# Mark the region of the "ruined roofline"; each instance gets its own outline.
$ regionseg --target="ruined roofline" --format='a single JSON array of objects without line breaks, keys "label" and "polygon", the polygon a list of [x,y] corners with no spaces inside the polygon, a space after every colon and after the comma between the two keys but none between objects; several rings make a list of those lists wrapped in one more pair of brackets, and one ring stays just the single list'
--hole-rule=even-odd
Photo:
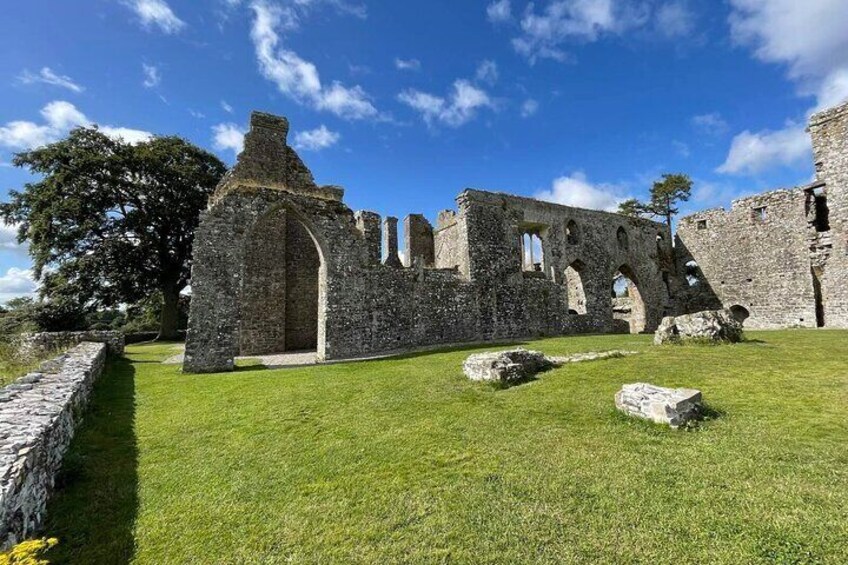
[{"label": "ruined roofline", "polygon": [[508,193],[500,191],[491,191],[473,188],[467,188],[457,196],[457,201],[467,196],[486,199],[497,198],[506,198],[514,201],[525,202],[531,205],[545,207],[562,210],[575,210],[591,214],[595,214],[628,221],[636,222],[645,225],[666,229],[666,223],[643,218],[632,217],[615,212],[571,206]]},{"label": "ruined roofline", "polygon": [[840,117],[844,114],[848,113],[848,100],[839,105],[828,108],[818,112],[812,115],[809,120],[809,127],[817,127]]},{"label": "ruined roofline", "polygon": [[229,170],[221,181],[210,199],[209,204],[213,205],[226,195],[233,192],[250,192],[265,189],[278,191],[332,201],[343,201],[344,190],[337,186],[317,186],[311,173],[295,150],[288,145],[289,121],[284,117],[263,112],[255,111],[251,113],[250,128],[244,138],[244,147],[237,157],[235,165]]},{"label": "ruined roofline", "polygon": [[758,204],[765,200],[784,195],[788,196],[798,192],[805,192],[809,190],[824,187],[825,183],[822,181],[815,181],[810,183],[789,188],[781,188],[738,198],[731,201],[731,207],[728,209],[721,206],[695,212],[679,218],[679,223],[688,222],[710,216],[714,217],[720,213],[727,214],[740,209],[749,207],[754,204]]}]

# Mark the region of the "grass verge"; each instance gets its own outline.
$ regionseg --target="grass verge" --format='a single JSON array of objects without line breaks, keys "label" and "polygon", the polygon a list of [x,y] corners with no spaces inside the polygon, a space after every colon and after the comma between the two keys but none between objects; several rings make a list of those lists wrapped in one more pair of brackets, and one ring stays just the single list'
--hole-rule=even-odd
[{"label": "grass verge", "polygon": [[[51,558],[64,563],[655,563],[848,563],[848,347],[848,332],[832,331],[751,332],[752,341],[720,347],[651,347],[651,336],[590,336],[538,340],[524,345],[551,355],[618,349],[643,351],[630,357],[564,365],[520,386],[501,391],[462,378],[461,363],[477,347],[376,361],[279,370],[242,369],[234,373],[194,376],[159,363],[171,350],[157,344],[129,347],[127,360],[114,361],[94,392],[92,407],[66,461],[60,490],[49,508],[47,534],[61,539]],[[623,383],[639,381],[701,389],[710,407],[710,418],[691,432],[673,431],[623,416],[613,409],[613,395]]]}]

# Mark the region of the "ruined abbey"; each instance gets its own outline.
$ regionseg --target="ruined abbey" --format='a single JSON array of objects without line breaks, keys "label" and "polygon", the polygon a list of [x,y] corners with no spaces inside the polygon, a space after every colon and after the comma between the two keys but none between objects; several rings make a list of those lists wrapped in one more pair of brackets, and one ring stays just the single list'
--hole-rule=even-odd
[{"label": "ruined abbey", "polygon": [[191,312],[184,367],[187,372],[231,371],[236,356],[315,350],[320,360],[366,357],[425,346],[576,333],[655,330],[664,316],[725,307],[751,328],[848,327],[848,157],[848,104],[814,115],[809,126],[815,148],[817,179],[810,186],[773,192],[735,201],[730,211],[711,210],[681,219],[675,239],[663,224],[616,214],[569,207],[506,194],[468,189],[457,196],[456,209],[440,213],[435,226],[417,213],[405,217],[403,261],[399,252],[398,219],[346,207],[341,187],[316,185],[309,170],[287,143],[288,121],[271,115],[254,112],[243,151],[212,197],[195,238]]}]

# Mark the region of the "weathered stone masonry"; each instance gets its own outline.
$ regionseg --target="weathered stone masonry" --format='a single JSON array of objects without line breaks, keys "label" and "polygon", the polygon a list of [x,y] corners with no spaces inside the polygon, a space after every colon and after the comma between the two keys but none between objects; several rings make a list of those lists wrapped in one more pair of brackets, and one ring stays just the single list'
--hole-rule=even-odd
[{"label": "weathered stone masonry", "polygon": [[[620,271],[629,277],[636,307],[630,323],[632,331],[653,330],[672,308],[669,281],[674,270],[670,236],[662,224],[608,213],[573,208],[497,193],[466,189],[457,199],[458,210],[441,212],[435,229],[419,214],[405,219],[405,267],[397,255],[397,219],[380,217],[372,212],[353,212],[342,201],[343,191],[337,187],[319,187],[294,151],[286,145],[287,120],[256,112],[237,163],[215,192],[196,235],[192,281],[193,295],[184,369],[193,373],[232,370],[234,356],[314,348],[322,360],[371,355],[428,345],[593,331],[613,330],[611,287],[614,275]],[[531,266],[523,258],[522,238],[533,235],[540,243],[542,253]]]},{"label": "weathered stone masonry", "polygon": [[31,373],[0,391],[0,550],[6,549],[39,531],[44,521],[46,506],[64,455],[78,425],[95,381],[103,370],[109,345],[87,342],[78,345],[56,359],[44,363],[40,371]]},{"label": "weathered stone masonry", "polygon": [[698,282],[680,294],[680,309],[690,312],[718,307],[733,308],[745,321],[746,328],[816,327],[848,328],[848,142],[848,103],[812,116],[810,126],[816,162],[817,179],[810,185],[788,190],[779,190],[734,201],[730,210],[708,210],[680,220],[677,236],[678,265],[694,261],[697,267]]}]

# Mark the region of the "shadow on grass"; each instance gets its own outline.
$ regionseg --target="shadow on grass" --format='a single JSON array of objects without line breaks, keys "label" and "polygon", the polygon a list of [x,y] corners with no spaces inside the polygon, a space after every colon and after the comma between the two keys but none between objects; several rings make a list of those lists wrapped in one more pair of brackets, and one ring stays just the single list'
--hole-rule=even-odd
[{"label": "shadow on grass", "polygon": [[614,408],[609,411],[611,418],[620,424],[626,425],[629,427],[635,427],[654,435],[658,434],[673,433],[681,431],[693,432],[702,430],[705,425],[723,418],[727,415],[725,411],[709,404],[704,403],[699,410],[697,418],[686,423],[678,428],[673,428],[665,424],[658,423],[632,415],[626,414],[619,410]]},{"label": "shadow on grass", "polygon": [[112,358],[94,388],[88,410],[64,460],[57,482],[56,492],[48,505],[46,535],[59,538],[59,544],[48,556],[51,563],[130,563],[135,553],[134,526],[138,510],[138,446],[134,428],[135,408],[135,368],[127,358]]}]

